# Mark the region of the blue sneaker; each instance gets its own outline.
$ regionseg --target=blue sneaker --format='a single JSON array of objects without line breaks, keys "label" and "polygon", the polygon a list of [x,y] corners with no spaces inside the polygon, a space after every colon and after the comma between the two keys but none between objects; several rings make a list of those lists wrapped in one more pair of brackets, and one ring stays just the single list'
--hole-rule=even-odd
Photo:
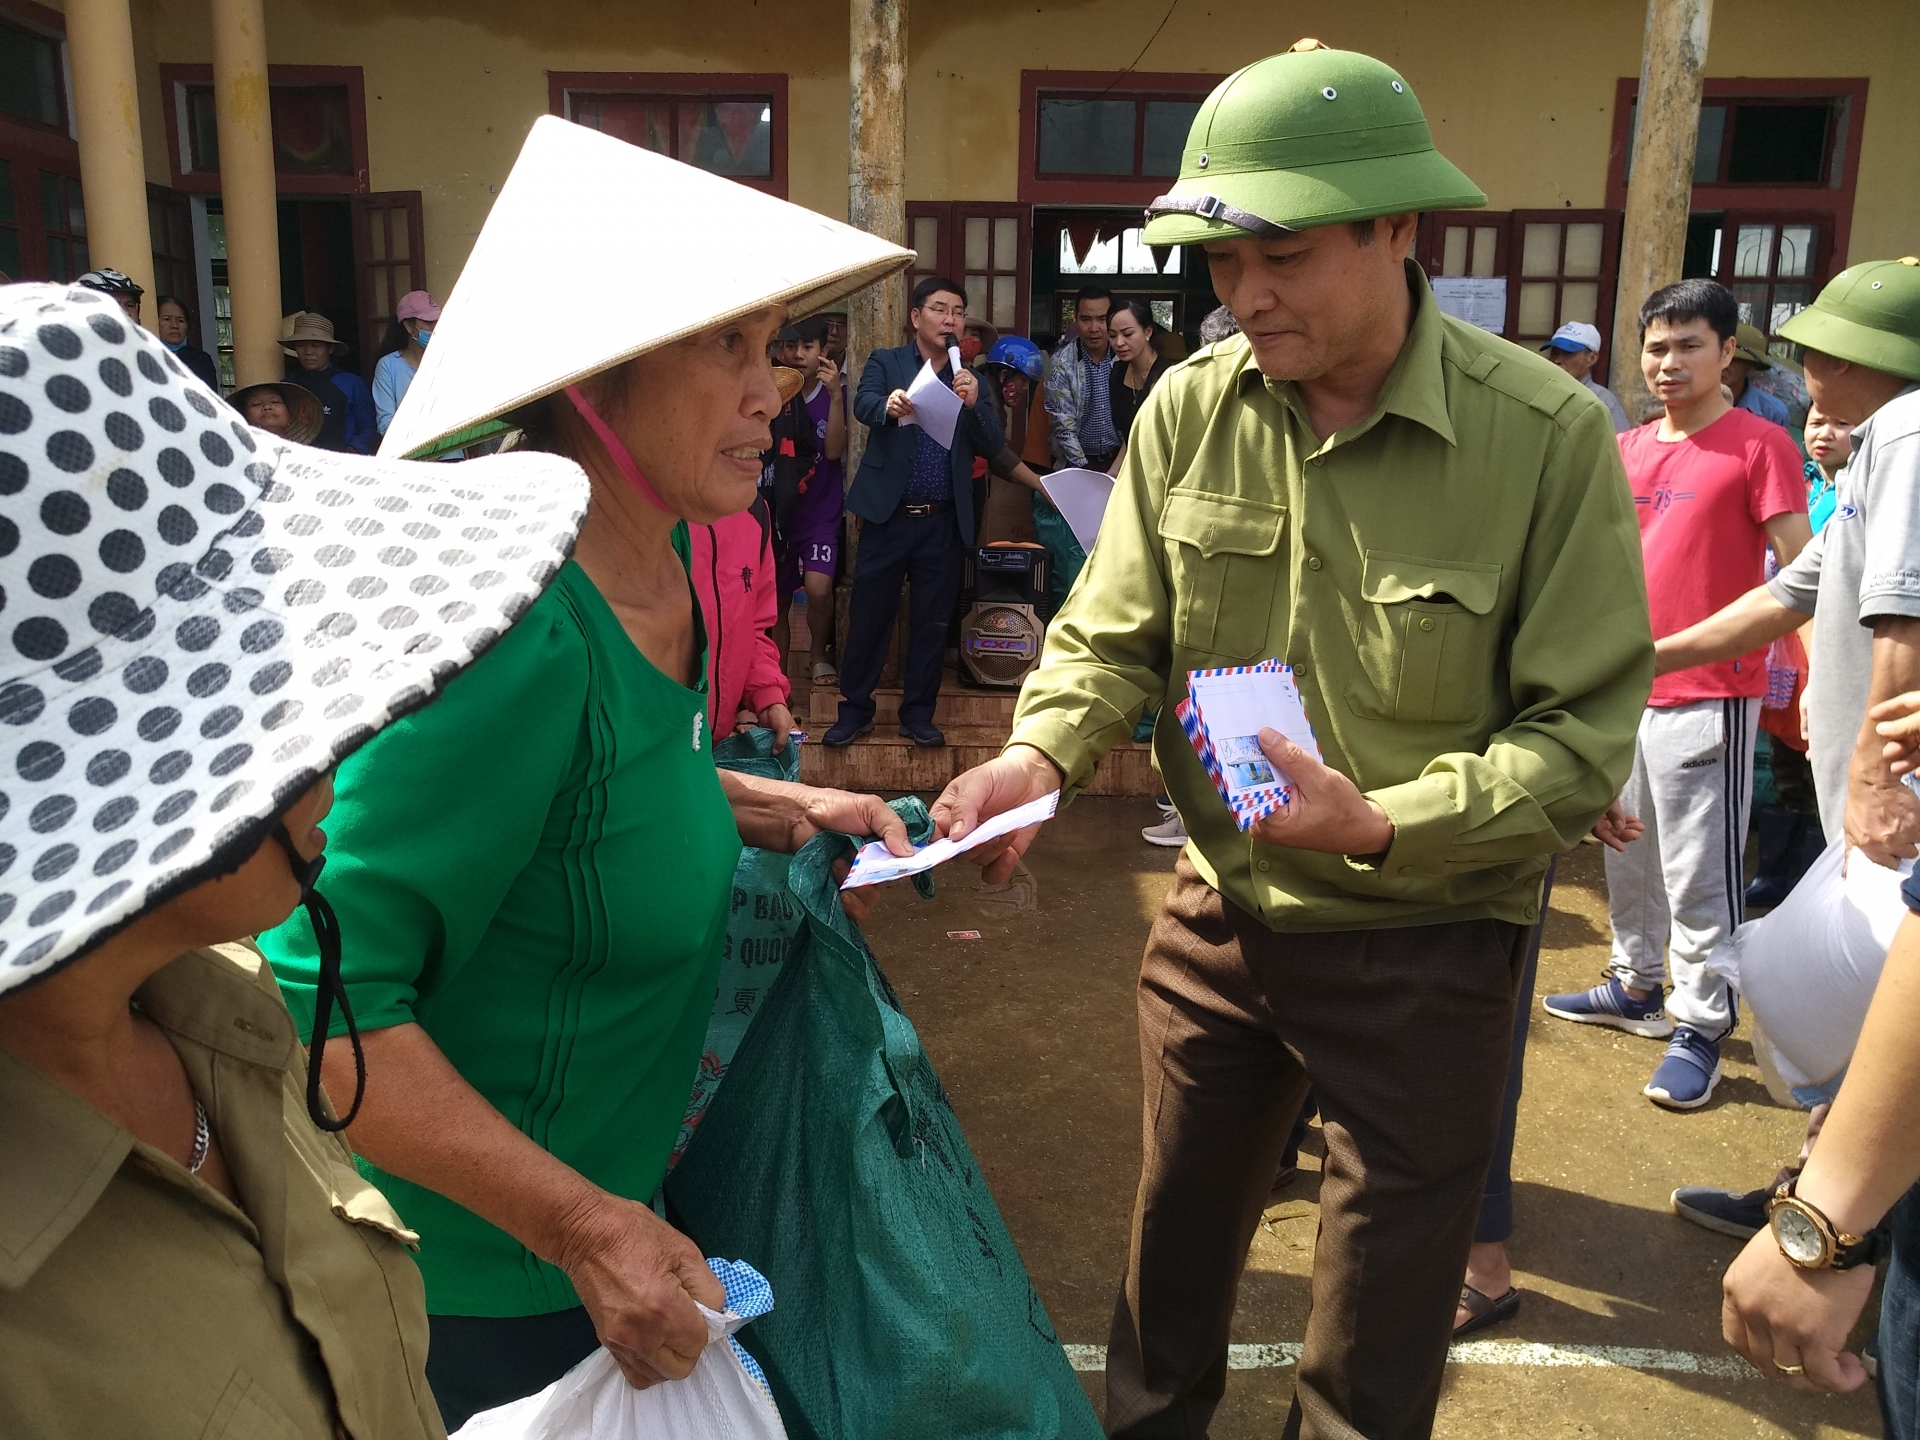
[{"label": "blue sneaker", "polygon": [[1718,1042],[1706,1040],[1690,1027],[1682,1025],[1675,1030],[1666,1052],[1643,1091],[1645,1096],[1664,1108],[1679,1110],[1698,1109],[1709,1102],[1722,1074]]},{"label": "blue sneaker", "polygon": [[1644,1000],[1635,1000],[1615,978],[1610,976],[1605,983],[1582,992],[1552,995],[1543,998],[1543,1008],[1551,1015],[1579,1023],[1607,1025],[1641,1037],[1660,1039],[1674,1034],[1674,1022],[1664,1013],[1663,994],[1657,990]]}]

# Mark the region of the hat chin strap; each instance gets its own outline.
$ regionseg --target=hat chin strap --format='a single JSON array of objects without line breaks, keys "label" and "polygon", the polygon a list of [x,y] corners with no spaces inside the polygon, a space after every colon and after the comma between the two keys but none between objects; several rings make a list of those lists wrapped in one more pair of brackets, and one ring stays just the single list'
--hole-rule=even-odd
[{"label": "hat chin strap", "polygon": [[[308,859],[300,854],[283,821],[271,832],[286,854],[292,874],[301,887],[301,898],[315,935],[319,958],[314,1019],[309,1043],[306,1099],[310,1117],[321,1130],[336,1134],[352,1124],[362,1106],[366,1086],[366,1067],[362,1042],[343,979],[341,933],[337,917],[329,902],[313,888],[326,860],[324,854]],[[333,1118],[323,1103],[321,1080],[324,1051],[336,1002],[339,1007],[354,1056],[355,1088],[352,1103],[343,1117]]]},{"label": "hat chin strap", "polygon": [[1278,224],[1258,215],[1231,205],[1215,196],[1209,194],[1197,197],[1178,197],[1163,195],[1155,198],[1145,211],[1147,219],[1166,214],[1189,214],[1228,225],[1266,238],[1280,238],[1299,233],[1295,229]]},{"label": "hat chin strap", "polygon": [[640,496],[654,507],[669,514],[674,513],[646,480],[624,444],[583,396],[577,385],[567,385],[564,391],[576,410],[592,429],[618,470]]}]

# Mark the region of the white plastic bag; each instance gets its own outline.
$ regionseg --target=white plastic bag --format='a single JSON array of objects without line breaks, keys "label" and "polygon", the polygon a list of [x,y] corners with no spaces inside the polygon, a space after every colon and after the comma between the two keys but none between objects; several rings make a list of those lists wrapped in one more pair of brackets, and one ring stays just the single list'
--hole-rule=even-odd
[{"label": "white plastic bag", "polygon": [[[772,1305],[764,1280],[744,1264],[708,1261],[727,1289],[729,1309],[720,1313],[699,1305],[710,1340],[690,1376],[639,1390],[630,1385],[607,1350],[600,1348],[538,1394],[473,1415],[450,1440],[677,1440],[786,1440],[785,1429],[763,1380],[750,1371],[743,1353],[729,1337]],[[765,1298],[757,1307],[740,1302],[743,1284]]]},{"label": "white plastic bag", "polygon": [[1796,1090],[1820,1086],[1838,1076],[1850,1060],[1895,932],[1908,912],[1899,889],[1914,862],[1890,870],[1855,852],[1842,870],[1845,842],[1836,840],[1812,866],[1779,907],[1761,919],[1744,924],[1706,962],[1741,992],[1765,1034],[1781,1077]]}]

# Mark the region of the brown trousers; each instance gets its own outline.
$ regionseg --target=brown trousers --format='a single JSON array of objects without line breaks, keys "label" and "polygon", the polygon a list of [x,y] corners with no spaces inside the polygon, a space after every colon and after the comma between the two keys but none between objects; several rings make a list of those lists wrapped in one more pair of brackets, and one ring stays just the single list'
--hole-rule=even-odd
[{"label": "brown trousers", "polygon": [[1528,929],[1496,920],[1313,934],[1276,934],[1206,885],[1184,855],[1145,951],[1137,994],[1144,1088],[1144,1152],[1126,1275],[1116,1307],[1107,1360],[1107,1433],[1130,1440],[1202,1440],[1225,1387],[1229,1330],[1240,1275],[1291,1124],[1310,1083],[1320,1103],[1326,1148],[1311,1310],[1286,1436],[1320,1440],[1413,1440],[1430,1435],[1460,1286],[1498,1123]]}]

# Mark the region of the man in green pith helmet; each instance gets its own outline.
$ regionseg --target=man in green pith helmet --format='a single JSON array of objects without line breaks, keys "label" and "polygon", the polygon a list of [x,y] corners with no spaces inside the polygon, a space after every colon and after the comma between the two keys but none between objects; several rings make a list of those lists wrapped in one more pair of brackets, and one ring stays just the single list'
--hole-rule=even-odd
[{"label": "man in green pith helmet", "polygon": [[[1142,959],[1138,1001],[1144,1079],[1144,1167],[1107,1360],[1107,1429],[1126,1437],[1203,1435],[1224,1388],[1234,1291],[1292,1119],[1310,1082],[1326,1117],[1320,1243],[1289,1436],[1410,1438],[1429,1434],[1489,1157],[1494,1153],[1519,986],[1548,860],[1601,820],[1627,774],[1653,663],[1637,525],[1608,412],[1571,377],[1537,356],[1441,314],[1411,253],[1419,211],[1483,205],[1486,197],[1436,151],[1412,87],[1378,60],[1304,41],[1225,80],[1196,114],[1177,184],[1148,210],[1147,243],[1196,246],[1241,330],[1173,370],[1143,405],[1087,571],[1050,630],[1003,755],[956,778],[933,811],[949,835],[1058,787],[1070,798],[1145,708],[1160,706],[1155,755],[1191,837]],[[1270,660],[1292,665],[1324,764],[1269,728],[1259,744],[1295,789],[1287,808],[1241,832],[1172,715],[1192,670]],[[989,880],[1009,873],[1034,830],[980,849]]]}]

